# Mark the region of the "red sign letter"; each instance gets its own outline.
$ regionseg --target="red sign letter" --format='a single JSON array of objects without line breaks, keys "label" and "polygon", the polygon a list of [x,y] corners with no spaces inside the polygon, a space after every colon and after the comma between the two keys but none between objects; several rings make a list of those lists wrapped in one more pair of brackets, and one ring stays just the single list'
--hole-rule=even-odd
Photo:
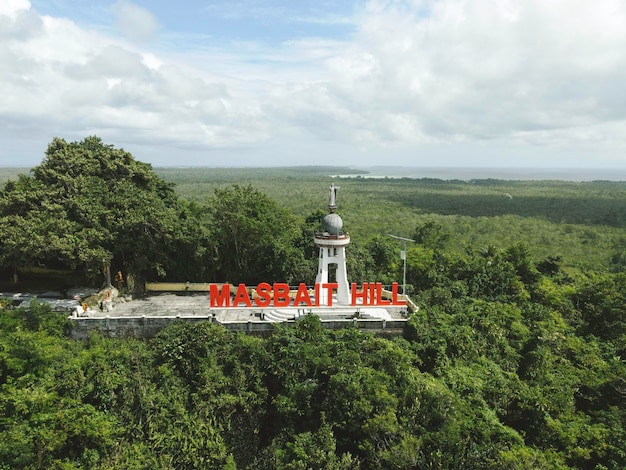
[{"label": "red sign letter", "polygon": [[233,307],[237,307],[239,303],[244,303],[246,307],[251,307],[251,303],[245,284],[239,284],[233,303]]},{"label": "red sign letter", "polygon": [[363,287],[361,292],[358,292],[356,283],[351,283],[351,306],[357,306],[357,300],[360,299],[362,300],[362,305],[367,305],[367,301],[368,285],[367,283],[363,283]]},{"label": "red sign letter", "polygon": [[332,306],[333,304],[333,299],[332,295],[333,293],[333,289],[339,288],[338,287],[338,283],[324,283],[326,284],[322,284],[322,288],[326,288],[328,292],[328,306]]},{"label": "red sign letter", "polygon": [[290,302],[289,293],[289,285],[285,283],[276,283],[273,285],[274,297],[274,307],[288,307]]},{"label": "red sign letter", "polygon": [[306,284],[300,283],[298,290],[295,297],[293,305],[297,306],[302,303],[304,303],[311,308],[312,304],[311,300]]},{"label": "red sign letter", "polygon": [[406,305],[406,301],[404,300],[399,300],[398,297],[398,285],[395,281],[392,285],[392,305]]},{"label": "red sign letter", "polygon": [[376,287],[377,305],[391,305],[391,301],[389,300],[385,300],[383,296],[383,290],[382,283],[378,282],[377,284],[376,282]]},{"label": "red sign letter", "polygon": [[210,284],[209,288],[210,308],[221,307],[230,307],[230,284],[223,284],[220,292],[217,284]]},{"label": "red sign letter", "polygon": [[260,307],[268,307],[271,302],[271,293],[272,289],[269,283],[261,283],[257,286],[256,291],[258,296],[255,300],[256,305]]}]

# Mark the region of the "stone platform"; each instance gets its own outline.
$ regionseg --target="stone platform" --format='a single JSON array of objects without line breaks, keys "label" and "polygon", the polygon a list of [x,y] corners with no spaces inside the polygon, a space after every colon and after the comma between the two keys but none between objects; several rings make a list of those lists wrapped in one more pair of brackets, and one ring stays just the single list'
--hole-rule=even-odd
[{"label": "stone platform", "polygon": [[313,313],[323,318],[374,318],[390,320],[406,318],[404,307],[379,307],[345,306],[339,305],[335,302],[333,307],[306,307],[262,308],[257,306],[249,307],[211,308],[209,298],[206,294],[181,294],[163,293],[136,300],[126,301],[121,300],[115,302],[112,311],[106,312],[95,309],[89,309],[89,317],[107,317],[176,316],[212,316],[221,323],[255,320],[276,321],[290,320],[309,313]]},{"label": "stone platform", "polygon": [[354,306],[312,307],[262,308],[258,307],[238,308],[211,308],[208,295],[192,294],[180,295],[167,293],[136,300],[115,302],[112,311],[106,312],[91,308],[86,316],[73,315],[69,317],[74,323],[73,336],[77,338],[86,338],[90,331],[96,330],[105,335],[117,337],[151,337],[161,328],[174,321],[208,321],[222,325],[230,330],[265,336],[271,334],[275,324],[291,324],[306,315],[315,314],[320,318],[324,327],[330,329],[353,327],[383,333],[390,336],[401,334],[407,321],[404,308],[400,307],[387,308]]}]

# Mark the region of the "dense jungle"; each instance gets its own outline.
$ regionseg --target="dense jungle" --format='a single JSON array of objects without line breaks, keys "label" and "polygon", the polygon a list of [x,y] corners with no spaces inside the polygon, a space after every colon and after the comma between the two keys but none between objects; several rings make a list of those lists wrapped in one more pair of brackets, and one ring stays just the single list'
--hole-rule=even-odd
[{"label": "dense jungle", "polygon": [[410,316],[404,335],[390,340],[353,329],[326,331],[315,316],[307,316],[291,327],[279,325],[268,339],[232,333],[212,323],[175,323],[150,339],[110,339],[95,334],[86,341],[70,340],[66,316],[37,301],[28,309],[12,308],[10,298],[0,298],[0,469],[170,469],[624,469],[626,461],[626,182],[509,181],[370,178],[348,167],[247,168],[154,168],[94,136],[75,143],[56,138],[47,147],[41,164],[31,169],[0,169],[0,288],[6,292],[103,284],[103,263],[125,273],[125,290],[140,296],[146,280],[313,283],[318,260],[312,238],[327,210],[329,183],[339,186],[337,209],[352,240],[348,250],[348,275],[351,282],[402,282],[401,244],[389,234],[413,239],[406,248],[407,292],[421,309]]}]

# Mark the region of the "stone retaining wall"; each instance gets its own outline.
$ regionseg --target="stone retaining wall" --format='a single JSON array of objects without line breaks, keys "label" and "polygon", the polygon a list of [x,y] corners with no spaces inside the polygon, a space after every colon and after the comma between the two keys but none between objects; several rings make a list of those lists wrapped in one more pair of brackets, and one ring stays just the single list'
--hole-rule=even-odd
[{"label": "stone retaining wall", "polygon": [[[106,317],[84,318],[70,317],[72,324],[71,336],[76,339],[87,339],[91,331],[96,331],[104,336],[118,338],[132,337],[137,338],[150,338],[157,334],[162,328],[176,321],[187,321],[192,322],[207,321],[219,324],[232,331],[245,333],[263,337],[267,337],[271,335],[275,325],[279,324],[288,325],[295,323],[294,321],[287,321],[279,323],[274,323],[263,321],[229,322],[220,323],[211,316],[153,316],[127,317]],[[322,321],[322,326],[326,329],[339,329],[349,327],[354,327],[371,332],[378,335],[389,337],[402,335],[407,320],[354,319]]]}]

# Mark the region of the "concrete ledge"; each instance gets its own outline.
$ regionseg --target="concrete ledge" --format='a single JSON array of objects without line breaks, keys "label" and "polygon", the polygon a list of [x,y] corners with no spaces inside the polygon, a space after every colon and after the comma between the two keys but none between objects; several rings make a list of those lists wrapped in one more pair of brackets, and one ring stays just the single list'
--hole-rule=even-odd
[{"label": "concrete ledge", "polygon": [[[218,322],[212,315],[206,316],[178,316],[139,316],[78,318],[70,317],[72,324],[71,337],[75,339],[87,339],[90,333],[95,331],[107,337],[120,338],[150,338],[154,336],[164,327],[176,321],[184,321],[195,322],[208,321],[222,326],[231,331],[244,333],[264,337],[271,336],[276,324],[289,325],[294,324],[297,320],[291,320],[280,322],[273,322],[252,320],[243,322]],[[321,322],[324,329],[338,329],[352,327],[368,331],[374,334],[389,336],[398,336],[402,334],[406,325],[407,319],[382,320],[378,319],[336,319]]]},{"label": "concrete ledge", "polygon": [[149,292],[209,292],[210,283],[179,283],[157,282],[145,282],[145,290]]}]

